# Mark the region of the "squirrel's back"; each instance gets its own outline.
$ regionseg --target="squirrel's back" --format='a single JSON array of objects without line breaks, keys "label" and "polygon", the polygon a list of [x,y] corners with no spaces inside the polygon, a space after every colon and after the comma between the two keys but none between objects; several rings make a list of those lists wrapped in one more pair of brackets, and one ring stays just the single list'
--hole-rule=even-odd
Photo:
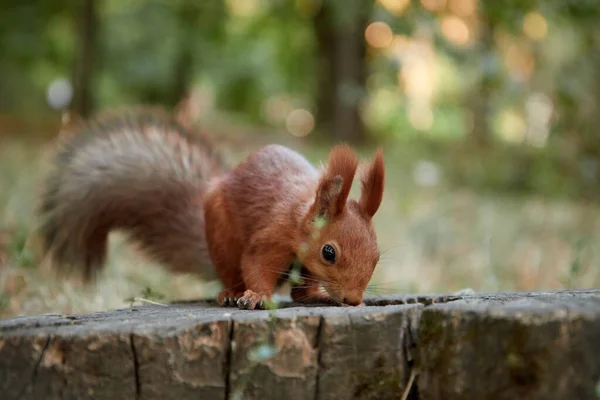
[{"label": "squirrel's back", "polygon": [[42,201],[42,236],[45,249],[55,265],[83,268],[85,277],[92,278],[94,271],[102,267],[105,261],[108,234],[113,230],[123,230],[159,262],[181,272],[195,272],[206,278],[214,277],[207,252],[202,205],[202,196],[210,179],[222,173],[225,167],[221,157],[207,138],[189,131],[170,114],[158,108],[140,108],[108,112],[81,123],[72,130],[73,136],[62,143]]},{"label": "squirrel's back", "polygon": [[229,173],[220,186],[231,210],[229,211],[238,215],[237,223],[247,236],[265,225],[272,223],[271,217],[279,211],[285,214],[293,213],[297,203],[303,203],[303,198],[312,195],[317,183],[319,176],[317,169],[301,155],[293,150],[280,145],[269,145],[247,157]]}]

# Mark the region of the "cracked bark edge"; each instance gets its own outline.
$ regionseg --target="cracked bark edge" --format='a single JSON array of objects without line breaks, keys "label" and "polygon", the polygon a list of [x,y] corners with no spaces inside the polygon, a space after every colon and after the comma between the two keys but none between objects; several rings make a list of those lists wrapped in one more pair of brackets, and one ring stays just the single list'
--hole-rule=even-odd
[{"label": "cracked bark edge", "polygon": [[227,350],[230,345],[231,322],[227,318],[201,321],[173,330],[153,330],[145,328],[134,330],[133,339],[137,363],[140,392],[139,399],[150,400],[184,399],[198,397],[223,400],[227,394]]},{"label": "cracked bark edge", "polygon": [[135,343],[134,335],[133,332],[130,336],[130,342],[134,372],[135,384],[135,389],[136,399],[139,399],[141,396],[141,385],[139,371],[139,363],[136,350]]},{"label": "cracked bark edge", "polygon": [[229,321],[229,327],[228,336],[229,338],[226,351],[225,357],[224,368],[224,372],[223,370],[225,384],[224,399],[229,400],[230,399],[231,387],[232,362],[232,351],[234,335],[234,322],[231,318]]},{"label": "cracked bark edge", "polygon": [[[489,366],[494,365],[494,376],[526,381],[546,382],[544,390],[562,383],[568,391],[584,390],[583,399],[600,378],[600,359],[592,357],[600,347],[600,298],[597,291],[581,293],[556,293],[469,295],[462,297],[443,297],[444,303],[423,304],[417,295],[404,300],[411,306],[371,307],[360,308],[284,309],[277,312],[275,332],[284,331],[282,338],[296,339],[301,333],[314,350],[309,368],[317,368],[303,377],[310,387],[302,398],[326,400],[335,391],[352,393],[358,378],[371,385],[360,394],[375,397],[381,377],[394,387],[405,386],[411,369],[418,368],[419,373],[413,384],[418,392],[409,396],[412,400],[438,398],[432,390],[448,389],[448,399],[461,397],[451,390],[458,376],[470,384],[459,390],[478,390],[476,398],[487,398],[495,392]],[[241,336],[233,324],[239,324],[252,337],[268,329],[268,323],[260,312],[235,311],[233,317],[219,320],[220,312],[210,307],[171,309],[167,321],[162,309],[144,306],[139,313],[109,313],[79,316],[81,326],[44,328],[44,316],[37,317],[41,328],[32,329],[30,320],[21,333],[16,335],[0,332],[0,389],[8,400],[22,394],[22,398],[63,398],[74,395],[86,398],[81,382],[90,383],[90,362],[108,373],[103,375],[107,383],[116,383],[109,390],[93,384],[96,398],[136,398],[136,380],[144,389],[138,397],[152,397],[152,390],[145,390],[145,382],[152,384],[164,395],[163,389],[171,392],[168,379],[162,379],[166,367],[180,367],[186,351],[203,351],[202,345],[194,343],[197,338],[210,339],[217,352],[218,370],[211,366],[197,367],[182,378],[191,397],[171,393],[164,398],[193,398],[199,389],[194,383],[199,371],[210,371],[215,381],[221,377],[218,385],[208,384],[217,394],[214,398],[232,395],[237,355],[245,355],[234,339]],[[256,376],[255,385],[259,391],[263,383],[271,385],[266,389],[289,390],[277,374],[265,373],[268,365]],[[200,320],[184,329],[173,318],[199,313],[216,316]],[[99,330],[97,326],[111,320],[116,321],[133,318],[125,330]],[[60,382],[66,375],[59,357],[64,350],[68,351],[67,366],[77,372],[66,387]],[[388,358],[379,372],[371,367],[379,354],[388,348],[397,353]],[[386,368],[405,369],[396,380],[385,378]],[[582,398],[581,393],[564,392],[562,398]],[[533,374],[540,363],[553,370]],[[553,373],[566,366],[577,373],[557,374]],[[126,373],[115,373],[114,366],[131,367]],[[106,360],[106,351],[119,363],[112,365]],[[504,348],[499,350],[497,344],[498,337],[505,339]],[[288,333],[291,318],[296,317],[296,326]],[[353,368],[358,375],[344,372],[343,368]],[[523,368],[522,363],[534,362],[533,368]],[[544,353],[545,348],[554,348],[556,354]],[[356,318],[356,324],[344,321],[349,317]],[[0,321],[12,327],[17,321]],[[567,364],[556,357],[569,356]],[[404,314],[403,320],[389,312]],[[253,348],[258,342],[250,340],[249,345]],[[507,383],[509,390],[516,390],[514,385]],[[180,363],[174,366],[168,356]],[[223,332],[218,338],[210,333]],[[561,393],[556,390],[550,394],[557,396]],[[458,375],[447,375],[454,370]]]},{"label": "cracked bark edge", "polygon": [[348,309],[345,313],[325,314],[320,349],[321,353],[319,365],[319,382],[317,399],[324,400],[343,398],[374,399],[398,399],[398,395],[402,393],[408,379],[405,346],[406,332],[409,327],[408,318],[415,318],[419,310],[423,308],[422,304],[396,305],[374,309],[364,308]]},{"label": "cracked bark edge", "polygon": [[24,393],[29,389],[34,395],[35,391],[35,383],[37,378],[39,367],[44,357],[46,350],[47,350],[51,340],[51,336],[48,335],[42,350],[32,372],[30,382],[24,382],[23,386],[19,393],[17,397],[19,399],[23,398]]},{"label": "cracked bark edge", "polygon": [[[442,294],[420,295],[398,295],[366,296],[364,300],[366,307],[373,307],[391,305],[399,305],[422,304],[426,306],[433,304],[445,303],[460,300],[474,296],[478,296],[478,294],[471,294],[467,295],[457,294]],[[333,308],[341,308],[343,307],[325,303],[303,303],[293,302],[289,296],[281,296],[283,297],[279,302],[279,309],[295,308],[300,307],[306,309],[326,307]],[[196,305],[200,306],[204,305],[210,307],[217,306],[216,300],[211,298],[204,298],[195,300],[184,300],[174,301],[168,304],[177,305]]]},{"label": "cracked bark edge", "polygon": [[38,334],[40,335],[28,336],[0,337],[0,391],[2,399],[10,400],[13,399],[25,399],[33,397],[39,369],[45,353],[51,338],[51,334]]},{"label": "cracked bark edge", "polygon": [[[418,374],[418,370],[416,364],[416,358],[418,350],[418,339],[417,335],[419,323],[423,310],[429,306],[425,306],[422,308],[414,311],[414,315],[407,315],[406,324],[404,331],[403,344],[403,357],[404,359],[406,372],[404,378],[404,386],[406,389],[410,382],[412,373]],[[406,398],[408,400],[419,400],[419,389],[417,376],[415,376]]]},{"label": "cracked bark edge", "polygon": [[590,297],[573,300],[557,296],[550,302],[541,295],[503,300],[496,302],[486,299],[427,307],[423,311],[419,322],[417,344],[419,398],[424,400],[473,398],[482,399],[505,399],[520,398],[554,400],[574,398],[593,399],[600,380],[600,359],[596,356],[600,351],[600,299]]},{"label": "cracked bark edge", "polygon": [[316,344],[317,357],[316,358],[316,368],[317,368],[316,372],[315,381],[314,400],[318,400],[319,387],[320,381],[320,376],[321,376],[320,372],[322,364],[322,341],[324,325],[324,316],[320,315],[317,331]]},{"label": "cracked bark edge", "polygon": [[31,383],[32,390],[34,390],[37,377],[40,365],[45,355],[46,351],[47,350],[52,339],[53,338],[49,335],[46,340],[46,342],[38,360],[35,366],[35,368],[32,376]]},{"label": "cracked bark edge", "polygon": [[234,316],[234,330],[231,363],[230,398],[256,399],[273,398],[284,398],[288,400],[313,400],[318,369],[317,360],[318,356],[317,337],[321,319],[320,315],[303,310],[299,312],[295,310],[281,309],[272,313],[272,320],[265,310],[252,315]]},{"label": "cracked bark edge", "polygon": [[443,303],[447,303],[465,299],[467,296],[446,294],[444,295],[430,295],[426,296],[422,295],[401,295],[368,297],[364,300],[366,307],[371,307],[395,305],[412,305],[419,304],[426,306]]}]

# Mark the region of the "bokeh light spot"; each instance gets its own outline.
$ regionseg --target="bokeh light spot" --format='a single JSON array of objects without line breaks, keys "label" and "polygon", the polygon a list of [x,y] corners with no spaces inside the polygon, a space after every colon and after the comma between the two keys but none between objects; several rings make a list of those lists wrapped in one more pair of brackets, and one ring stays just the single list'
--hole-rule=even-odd
[{"label": "bokeh light spot", "polygon": [[476,12],[477,8],[477,0],[450,0],[448,6],[451,12],[460,17],[469,17],[473,16]]},{"label": "bokeh light spot", "polygon": [[423,7],[429,11],[433,12],[437,12],[441,11],[445,8],[446,4],[446,0],[421,0],[421,3]]},{"label": "bokeh light spot", "polygon": [[512,109],[506,109],[499,116],[499,120],[498,133],[503,139],[509,142],[518,143],[522,142],[525,136],[526,124],[520,113]]},{"label": "bokeh light spot", "polygon": [[72,100],[73,94],[73,88],[71,83],[68,79],[64,78],[60,78],[53,81],[48,88],[47,93],[47,99],[48,103],[52,108],[57,110],[67,108]]},{"label": "bokeh light spot", "polygon": [[451,15],[443,17],[441,24],[441,29],[443,34],[450,43],[461,46],[467,44],[469,41],[471,36],[470,33],[469,28],[465,22],[460,18],[456,16]]},{"label": "bokeh light spot", "polygon": [[377,21],[379,22],[373,22],[369,24],[365,31],[365,38],[367,42],[371,47],[376,48],[385,48],[389,46],[392,42],[394,36],[392,31],[390,27],[386,23]]},{"label": "bokeh light spot", "polygon": [[526,15],[523,22],[523,30],[526,35],[531,39],[536,40],[541,40],[545,38],[547,34],[547,22],[543,15],[539,13],[535,12],[531,12]]},{"label": "bokeh light spot", "polygon": [[257,14],[261,7],[261,0],[226,0],[226,4],[229,11],[232,15],[240,17],[251,17]]},{"label": "bokeh light spot", "polygon": [[399,16],[403,14],[407,9],[410,4],[411,0],[378,0],[379,3],[387,10],[394,15]]},{"label": "bokeh light spot", "polygon": [[306,136],[312,132],[315,125],[315,121],[313,115],[309,111],[302,109],[296,109],[291,112],[288,116],[286,120],[286,128],[291,135],[298,137],[302,137]]},{"label": "bokeh light spot", "polygon": [[504,55],[506,68],[515,78],[524,81],[529,79],[535,68],[535,59],[531,52],[525,47],[514,44],[510,44]]},{"label": "bokeh light spot", "polygon": [[430,130],[433,124],[433,118],[434,118],[432,110],[428,107],[424,106],[414,106],[408,108],[408,117],[409,121],[414,128],[420,131],[425,131]]}]

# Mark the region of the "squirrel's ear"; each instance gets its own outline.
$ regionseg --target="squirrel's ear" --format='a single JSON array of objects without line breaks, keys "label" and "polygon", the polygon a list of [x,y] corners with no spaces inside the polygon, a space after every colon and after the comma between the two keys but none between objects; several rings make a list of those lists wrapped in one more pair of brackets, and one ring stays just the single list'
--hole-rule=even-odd
[{"label": "squirrel's ear", "polygon": [[326,169],[319,183],[314,204],[311,210],[313,217],[319,215],[327,217],[334,217],[340,214],[344,209],[358,165],[358,159],[354,152],[345,143],[334,147],[331,151]]},{"label": "squirrel's ear", "polygon": [[338,212],[338,199],[341,193],[343,186],[343,178],[338,175],[331,178],[325,178],[321,180],[318,187],[313,210],[312,211],[313,217],[319,216],[330,217],[335,216]]},{"label": "squirrel's ear", "polygon": [[380,148],[376,154],[374,159],[363,171],[361,178],[361,195],[359,203],[359,207],[363,214],[369,218],[373,217],[377,211],[381,203],[383,198],[385,175],[384,163],[382,150]]}]

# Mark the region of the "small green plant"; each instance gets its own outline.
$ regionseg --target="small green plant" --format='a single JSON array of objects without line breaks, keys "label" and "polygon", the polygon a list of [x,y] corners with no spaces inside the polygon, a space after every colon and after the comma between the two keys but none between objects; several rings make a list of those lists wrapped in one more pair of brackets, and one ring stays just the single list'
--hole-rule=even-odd
[{"label": "small green plant", "polygon": [[301,274],[301,270],[302,266],[299,260],[295,259],[289,274],[288,281],[289,282],[291,286],[300,286],[304,284],[304,280]]},{"label": "small green plant", "polygon": [[585,268],[584,264],[582,260],[582,254],[587,244],[588,240],[587,238],[578,238],[574,245],[574,255],[569,265],[567,276],[563,280],[564,285],[568,288],[572,288],[574,285],[574,281],[585,272]]},{"label": "small green plant", "polygon": [[[31,231],[24,223],[20,223],[12,228],[7,230],[7,239],[5,244],[0,249],[0,251],[5,252],[8,258],[13,262],[21,267],[28,268],[33,268],[39,263],[36,255],[29,245],[29,241],[31,236]],[[2,244],[0,241],[0,247]]]},{"label": "small green plant", "polygon": [[251,362],[255,363],[259,363],[267,360],[273,357],[276,352],[274,346],[270,344],[264,343],[259,345],[259,346],[255,348],[249,353],[248,358]]},{"label": "small green plant", "polygon": [[166,296],[156,291],[149,287],[145,287],[141,292],[139,296],[134,297],[130,297],[124,300],[129,303],[131,308],[136,301],[148,303],[162,306],[167,307],[167,305],[160,303],[155,300],[163,300]]}]

